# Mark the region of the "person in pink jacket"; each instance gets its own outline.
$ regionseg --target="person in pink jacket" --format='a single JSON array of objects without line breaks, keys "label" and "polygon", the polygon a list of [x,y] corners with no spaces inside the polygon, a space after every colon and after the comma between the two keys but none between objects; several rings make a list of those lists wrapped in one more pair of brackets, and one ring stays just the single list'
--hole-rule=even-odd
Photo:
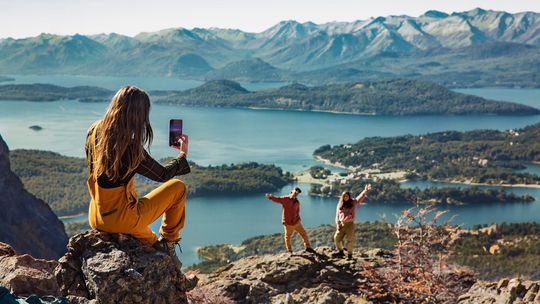
[{"label": "person in pink jacket", "polygon": [[335,255],[337,257],[342,257],[344,256],[342,240],[346,237],[347,243],[348,258],[352,260],[352,255],[354,240],[355,225],[354,224],[356,212],[356,207],[363,202],[367,194],[371,189],[371,185],[367,184],[364,189],[356,198],[352,198],[349,192],[343,192],[338,203],[336,211],[336,232],[334,236],[335,244],[338,251]]}]

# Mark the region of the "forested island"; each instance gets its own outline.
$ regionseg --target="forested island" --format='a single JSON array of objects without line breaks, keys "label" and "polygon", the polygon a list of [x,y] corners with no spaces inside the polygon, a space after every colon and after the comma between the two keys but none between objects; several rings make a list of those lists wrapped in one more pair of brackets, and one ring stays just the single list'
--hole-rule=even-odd
[{"label": "forested island", "polygon": [[318,184],[312,184],[309,193],[313,195],[339,197],[343,191],[350,191],[352,195],[358,195],[367,183],[372,184],[372,189],[364,201],[367,203],[407,203],[428,205],[441,204],[469,204],[492,203],[531,202],[535,201],[534,197],[527,195],[517,195],[513,193],[502,190],[490,189],[481,189],[477,187],[466,188],[452,187],[431,187],[426,189],[412,188],[403,188],[398,181],[390,179],[368,180],[359,180],[351,179],[345,184],[336,181],[327,186],[322,186]]},{"label": "forested island", "polygon": [[[343,113],[373,115],[533,115],[540,114],[540,110],[532,107],[511,102],[495,101],[475,96],[454,92],[432,82],[421,80],[393,79],[388,80],[357,82],[325,85],[312,87],[296,83],[278,88],[255,91],[248,91],[237,82],[226,80],[217,80],[208,82],[198,87],[182,91],[150,91],[151,101],[159,103],[199,106],[278,109],[309,111],[323,111]],[[114,92],[103,88],[82,86],[69,88],[45,84],[21,84],[17,85],[0,85],[0,100],[50,101],[68,99],[90,102],[109,101]]]},{"label": "forested island", "polygon": [[375,169],[382,171],[407,171],[407,178],[415,178],[499,185],[504,184],[512,185],[519,184],[540,184],[540,176],[520,171],[526,168],[526,164],[540,161],[540,124],[535,124],[521,129],[504,131],[490,130],[477,130],[465,132],[449,131],[416,136],[410,135],[391,137],[372,137],[363,139],[356,143],[333,146],[326,145],[316,149],[314,153],[315,157],[326,160],[332,163],[349,167],[354,170]]},{"label": "forested island", "polygon": [[[476,226],[469,230],[462,230],[459,238],[452,248],[452,254],[449,259],[458,264],[470,267],[478,274],[480,278],[492,280],[510,276],[525,276],[534,279],[540,279],[540,227],[539,223],[513,223],[488,226]],[[202,247],[197,251],[203,262],[192,267],[203,272],[208,272],[244,257],[254,255],[273,254],[284,252],[283,234],[274,234],[249,238],[238,245],[225,244]],[[364,251],[374,248],[390,249],[395,245],[396,239],[388,223],[379,221],[357,223],[355,229],[355,248],[359,248]],[[334,247],[333,238],[335,227],[331,225],[323,225],[318,227],[307,229],[313,247],[322,246]],[[300,237],[293,237],[293,245],[297,250],[302,248]]]},{"label": "forested island", "polygon": [[114,93],[113,91],[98,87],[88,86],[64,87],[48,84],[10,84],[8,85],[0,85],[0,100],[40,101],[74,100],[78,100],[84,102],[109,102]]},{"label": "forested island", "polygon": [[[82,158],[64,156],[53,152],[34,150],[13,150],[10,154],[11,165],[13,172],[21,178],[27,190],[50,205],[57,216],[67,216],[87,212],[89,199],[86,181],[88,176],[86,160]],[[192,164],[192,172],[180,178],[188,185],[189,196],[242,195],[253,193],[262,193],[276,191],[292,181],[292,176],[273,165],[267,165],[254,163],[208,166],[208,167]],[[136,184],[137,193],[141,196],[155,188],[158,184],[138,176]]]},{"label": "forested island", "polygon": [[471,115],[475,114],[520,115],[528,115],[539,114],[540,110],[515,103],[487,100],[480,97],[453,92],[444,87],[428,81],[416,80],[397,79],[389,80],[358,82],[317,86],[311,87],[296,83],[275,89],[270,89],[251,92],[245,89],[236,82],[225,80],[218,80],[209,82],[199,87],[176,93],[164,93],[155,101],[175,104],[220,106],[229,107],[252,107],[312,111],[327,111],[345,113],[379,115]]}]

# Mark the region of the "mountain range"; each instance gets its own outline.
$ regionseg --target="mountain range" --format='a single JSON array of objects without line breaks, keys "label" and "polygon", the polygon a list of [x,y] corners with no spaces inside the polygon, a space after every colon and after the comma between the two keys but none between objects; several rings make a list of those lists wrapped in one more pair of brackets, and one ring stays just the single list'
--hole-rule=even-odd
[{"label": "mountain range", "polygon": [[511,13],[478,9],[448,14],[437,11],[429,11],[417,18],[403,15],[372,18],[350,22],[333,22],[318,24],[310,22],[300,23],[293,20],[283,21],[260,33],[244,32],[236,29],[204,28],[174,28],[153,32],[145,32],[132,37],[114,33],[87,36],[81,35],[65,36],[42,34],[36,37],[17,39],[8,38],[0,41],[0,74],[34,74],[141,75],[168,76],[208,80],[222,78],[246,81],[295,81],[318,82],[329,79],[337,81],[395,77],[409,77],[434,79],[445,84],[461,86],[474,85],[513,85],[538,86],[540,82],[538,72],[540,65],[540,13],[533,12]]}]

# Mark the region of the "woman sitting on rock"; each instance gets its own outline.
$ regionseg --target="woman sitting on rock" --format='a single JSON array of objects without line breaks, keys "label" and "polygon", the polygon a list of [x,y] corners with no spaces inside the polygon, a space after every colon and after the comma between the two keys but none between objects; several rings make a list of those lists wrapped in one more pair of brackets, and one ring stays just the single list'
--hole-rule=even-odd
[{"label": "woman sitting on rock", "polygon": [[[146,244],[169,254],[180,271],[181,263],[176,255],[175,246],[180,241],[179,234],[185,223],[185,203],[187,192],[186,184],[177,179],[170,179],[176,176],[190,173],[190,167],[186,159],[188,151],[188,136],[184,134],[180,140],[179,155],[163,166],[151,157],[145,149],[145,145],[149,147],[154,136],[149,121],[150,100],[145,92],[134,86],[127,86],[120,89],[113,98],[103,118],[95,123],[89,128],[86,141],[86,153],[90,173],[87,184],[91,198],[89,210],[89,224],[94,229],[112,233],[120,233],[132,235]],[[164,183],[143,197],[138,196],[134,187],[134,174],[140,174],[152,180]],[[160,240],[148,226],[163,215],[160,231]]]},{"label": "woman sitting on rock", "polygon": [[336,213],[336,232],[334,236],[336,247],[338,251],[334,256],[340,257],[344,257],[343,246],[342,242],[345,237],[347,238],[347,246],[348,258],[352,259],[352,255],[354,240],[355,225],[354,224],[356,212],[356,207],[363,202],[367,194],[371,189],[371,185],[367,184],[364,189],[356,198],[352,198],[349,192],[343,192],[338,203]]}]

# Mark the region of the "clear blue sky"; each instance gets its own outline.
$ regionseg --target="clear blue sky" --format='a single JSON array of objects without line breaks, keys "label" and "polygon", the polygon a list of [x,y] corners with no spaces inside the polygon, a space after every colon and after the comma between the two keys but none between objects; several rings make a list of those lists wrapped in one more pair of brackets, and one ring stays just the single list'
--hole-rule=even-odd
[{"label": "clear blue sky", "polygon": [[294,19],[301,22],[310,21],[321,23],[332,21],[350,21],[372,17],[403,14],[417,16],[430,9],[434,9],[446,12],[463,11],[479,7],[486,9],[501,10],[512,12],[531,11],[540,12],[540,0],[361,0],[264,0],[154,0],[0,0],[0,37],[22,37],[35,36],[43,32],[59,34],[90,34],[115,32],[131,36],[144,31],[153,31],[174,27],[208,27],[237,28],[245,31],[260,32],[282,20]]}]

